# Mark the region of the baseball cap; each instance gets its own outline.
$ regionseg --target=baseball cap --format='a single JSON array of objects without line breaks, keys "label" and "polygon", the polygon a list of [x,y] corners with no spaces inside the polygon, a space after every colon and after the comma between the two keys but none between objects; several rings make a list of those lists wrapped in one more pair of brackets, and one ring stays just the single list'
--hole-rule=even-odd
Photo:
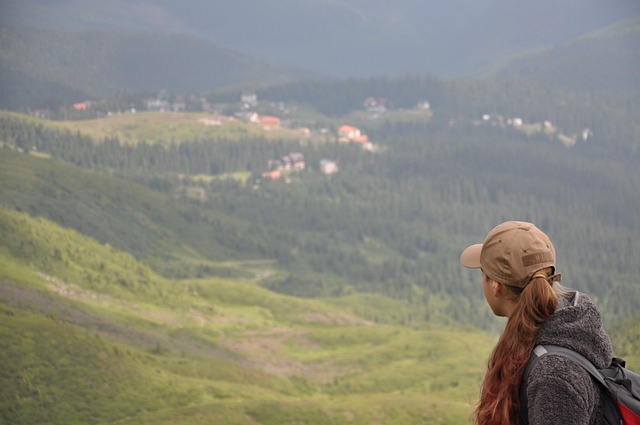
[{"label": "baseball cap", "polygon": [[555,272],[556,258],[555,249],[549,237],[532,223],[517,221],[507,221],[493,228],[487,235],[483,243],[471,245],[464,250],[460,257],[460,263],[464,266],[470,268],[481,268],[491,278],[500,283],[511,286],[524,287],[531,279],[535,272],[547,267],[553,267]]}]

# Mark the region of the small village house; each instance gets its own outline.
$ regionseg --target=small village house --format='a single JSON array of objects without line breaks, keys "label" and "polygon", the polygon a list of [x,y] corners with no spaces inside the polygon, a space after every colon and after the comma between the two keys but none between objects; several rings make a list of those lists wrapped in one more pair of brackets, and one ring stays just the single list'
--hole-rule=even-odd
[{"label": "small village house", "polygon": [[348,142],[352,140],[352,139],[361,135],[360,129],[356,127],[348,125],[343,125],[339,127],[338,134],[340,141]]},{"label": "small village house", "polygon": [[279,117],[273,116],[259,116],[258,118],[258,122],[264,129],[268,130],[279,129],[281,126],[281,121]]},{"label": "small village house", "polygon": [[348,125],[343,125],[339,127],[338,133],[338,137],[339,141],[344,142],[351,142],[364,144],[369,142],[368,136],[366,134],[362,133],[360,129],[356,127]]},{"label": "small village house", "polygon": [[90,102],[86,101],[82,102],[78,102],[73,104],[73,109],[77,111],[86,111],[90,106]]},{"label": "small village house", "polygon": [[323,174],[328,175],[334,174],[338,172],[338,165],[337,161],[334,161],[326,159],[322,159],[320,162],[320,169]]},{"label": "small village house", "polygon": [[241,99],[242,107],[245,109],[253,108],[257,106],[257,97],[256,93],[251,92],[241,93]]}]

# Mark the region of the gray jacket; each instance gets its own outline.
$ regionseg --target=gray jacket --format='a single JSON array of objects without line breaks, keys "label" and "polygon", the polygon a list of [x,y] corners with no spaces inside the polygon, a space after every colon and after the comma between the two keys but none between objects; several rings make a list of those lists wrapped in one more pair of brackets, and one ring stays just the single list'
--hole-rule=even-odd
[{"label": "gray jacket", "polygon": [[[556,355],[547,355],[538,362],[531,371],[526,384],[529,425],[583,425],[600,424],[602,415],[602,398],[604,393],[585,370],[570,360]],[[590,298],[580,292],[570,292],[564,297],[560,297],[556,311],[540,327],[536,345],[542,344],[562,346],[574,350],[588,359],[598,368],[604,368],[610,364],[612,349],[609,338],[604,329],[599,311]]]}]

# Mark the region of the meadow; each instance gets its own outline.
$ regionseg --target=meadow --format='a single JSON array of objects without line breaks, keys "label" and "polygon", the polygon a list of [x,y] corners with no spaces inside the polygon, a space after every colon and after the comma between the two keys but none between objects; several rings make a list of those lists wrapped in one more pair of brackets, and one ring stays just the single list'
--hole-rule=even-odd
[{"label": "meadow", "polygon": [[260,287],[254,275],[248,279],[198,279],[170,280],[159,276],[131,256],[54,223],[2,208],[2,278],[0,283],[3,380],[1,417],[5,423],[77,423],[160,424],[169,423],[264,424],[465,423],[476,398],[486,358],[494,338],[482,333],[431,326],[412,328],[371,322],[320,299],[302,299],[274,293]]}]

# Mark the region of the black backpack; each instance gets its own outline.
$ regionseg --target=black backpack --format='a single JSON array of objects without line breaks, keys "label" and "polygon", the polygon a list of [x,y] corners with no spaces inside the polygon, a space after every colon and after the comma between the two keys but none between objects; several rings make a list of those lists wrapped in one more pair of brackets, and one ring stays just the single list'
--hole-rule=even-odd
[{"label": "black backpack", "polygon": [[640,425],[640,375],[625,368],[625,361],[614,357],[610,366],[602,370],[598,369],[586,358],[572,350],[563,347],[548,345],[540,345],[535,347],[525,370],[520,391],[521,405],[521,420],[523,425],[528,423],[527,415],[528,411],[525,390],[527,379],[531,370],[541,357],[550,354],[559,355],[571,359],[582,367],[605,388],[609,396],[604,400],[603,409],[604,416],[602,424],[611,425]]}]

